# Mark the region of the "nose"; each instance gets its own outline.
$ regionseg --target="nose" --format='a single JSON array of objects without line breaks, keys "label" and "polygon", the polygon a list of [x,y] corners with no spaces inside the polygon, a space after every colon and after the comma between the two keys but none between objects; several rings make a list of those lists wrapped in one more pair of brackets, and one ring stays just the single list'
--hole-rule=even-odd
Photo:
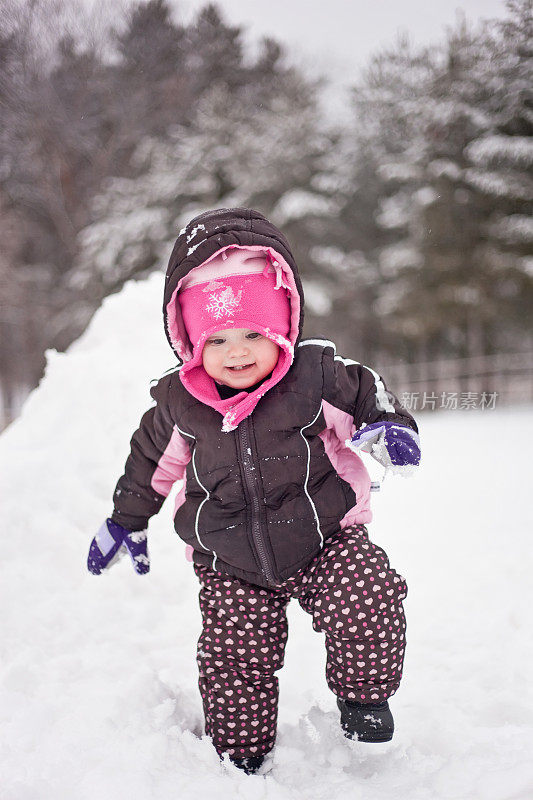
[{"label": "nose", "polygon": [[249,353],[249,348],[246,340],[230,343],[228,350],[228,354],[230,358],[241,358]]}]

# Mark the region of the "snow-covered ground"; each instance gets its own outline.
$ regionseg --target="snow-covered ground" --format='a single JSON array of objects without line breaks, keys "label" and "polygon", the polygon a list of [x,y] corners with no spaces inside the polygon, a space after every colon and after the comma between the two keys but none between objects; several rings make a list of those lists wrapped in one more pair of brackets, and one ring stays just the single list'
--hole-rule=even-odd
[{"label": "snow-covered ground", "polygon": [[533,527],[530,448],[533,437],[533,408],[428,413],[420,418],[424,460],[416,479],[388,478],[375,500],[371,537],[388,551],[392,564],[408,578],[408,646],[403,684],[391,704],[397,723],[394,741],[379,746],[349,742],[340,733],[334,698],[325,685],[323,645],[303,611],[293,603],[285,669],[280,673],[281,695],[278,743],[263,776],[249,776],[221,763],[203,733],[200,700],[196,685],[195,645],[200,626],[195,579],[180,540],[171,531],[171,500],[151,523],[149,536],[152,564],[151,574],[139,578],[125,559],[104,576],[92,577],[85,569],[88,542],[110,509],[111,495],[141,413],[149,404],[148,383],[174,364],[160,322],[162,276],[157,275],[106,300],[86,334],[65,355],[51,354],[45,379],[29,399],[20,418],[0,438],[2,516],[0,752],[1,800],[154,800],[218,798],[413,800],[524,800],[533,797],[531,673],[531,535]]}]

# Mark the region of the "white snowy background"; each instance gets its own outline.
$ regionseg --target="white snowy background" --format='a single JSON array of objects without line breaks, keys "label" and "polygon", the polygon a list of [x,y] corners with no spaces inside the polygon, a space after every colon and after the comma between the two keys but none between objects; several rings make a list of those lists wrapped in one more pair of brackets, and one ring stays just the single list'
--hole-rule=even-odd
[{"label": "white snowy background", "polygon": [[220,762],[203,730],[194,651],[200,628],[196,581],[180,540],[172,531],[170,499],[150,525],[151,573],[140,578],[125,559],[103,576],[93,577],[85,570],[89,541],[111,508],[112,489],[122,471],[130,437],[149,401],[148,384],[174,363],[160,324],[162,276],[157,274],[108,298],[81,339],[65,354],[50,353],[45,379],[29,398],[21,416],[0,438],[2,517],[1,599],[0,779],[2,800],[165,800],[209,797],[289,800],[323,798],[378,800],[526,800],[533,796],[531,677],[531,535],[533,523],[531,484],[532,407],[428,413],[420,417],[424,459],[416,479],[388,478],[375,500],[371,537],[388,551],[392,564],[408,579],[408,646],[403,684],[391,703],[397,725],[393,742],[381,745],[360,744],[342,738],[334,698],[325,685],[323,642],[300,607],[291,605],[286,665],[280,674],[281,692],[278,743],[261,776],[248,776]]}]

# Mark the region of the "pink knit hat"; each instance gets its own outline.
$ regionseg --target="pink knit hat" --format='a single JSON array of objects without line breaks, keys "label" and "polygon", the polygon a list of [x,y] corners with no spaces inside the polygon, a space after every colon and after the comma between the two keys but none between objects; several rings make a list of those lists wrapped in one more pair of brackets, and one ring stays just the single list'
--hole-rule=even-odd
[{"label": "pink knit hat", "polygon": [[[223,416],[223,430],[227,432],[236,428],[240,421],[251,413],[260,398],[286,374],[293,360],[294,348],[290,340],[291,312],[288,291],[280,269],[276,269],[265,253],[239,248],[224,252],[192,271],[183,282],[177,297],[185,327],[193,349],[192,358],[183,365],[179,373],[182,384],[196,398],[219,411]],[[271,376],[254,393],[241,392],[231,398],[221,399],[213,379],[206,373],[202,363],[202,353],[205,341],[214,332],[228,328],[247,328],[261,333],[279,346],[280,354]]]}]

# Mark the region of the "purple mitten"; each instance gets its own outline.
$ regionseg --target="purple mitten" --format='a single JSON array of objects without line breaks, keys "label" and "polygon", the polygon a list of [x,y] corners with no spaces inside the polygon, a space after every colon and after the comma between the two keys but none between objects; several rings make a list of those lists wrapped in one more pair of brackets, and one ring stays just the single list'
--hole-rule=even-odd
[{"label": "purple mitten", "polygon": [[420,440],[418,435],[414,430],[393,422],[386,421],[370,424],[357,431],[351,440],[347,440],[346,445],[355,452],[361,450],[368,452],[388,470],[400,474],[410,474],[420,461]]},{"label": "purple mitten", "polygon": [[147,547],[147,536],[145,530],[132,532],[115,523],[109,517],[101,527],[91,543],[87,562],[88,570],[96,576],[120,559],[127,551],[130,555],[135,571],[139,574],[144,574],[149,571],[150,565]]}]

